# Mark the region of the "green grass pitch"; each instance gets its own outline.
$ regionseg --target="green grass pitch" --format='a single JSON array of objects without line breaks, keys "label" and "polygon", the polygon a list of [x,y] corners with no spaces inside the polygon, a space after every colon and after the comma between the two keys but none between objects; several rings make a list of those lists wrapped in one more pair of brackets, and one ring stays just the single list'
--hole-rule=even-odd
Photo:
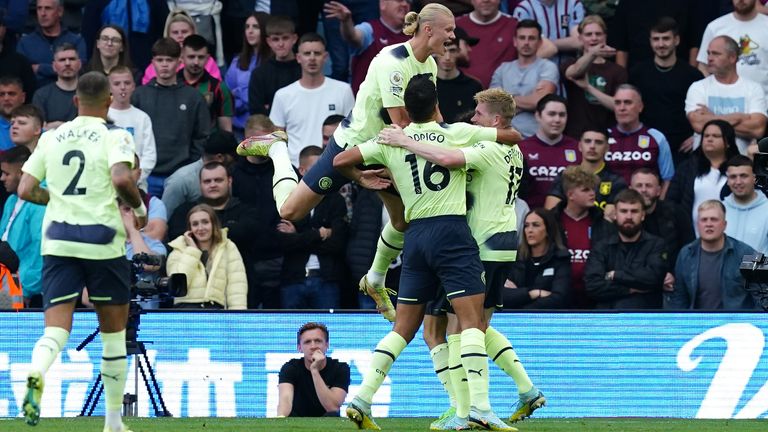
[{"label": "green grass pitch", "polygon": [[[718,432],[726,431],[755,432],[768,430],[768,422],[764,420],[705,420],[640,418],[604,419],[589,418],[583,419],[538,419],[534,418],[514,425],[522,432]],[[253,418],[236,418],[232,419],[212,418],[186,418],[182,419],[148,418],[126,418],[126,424],[135,432],[195,432],[266,431],[273,432],[292,431],[335,432],[356,430],[355,426],[346,419],[338,418],[269,419]],[[43,418],[37,426],[29,427],[20,419],[0,419],[0,430],[7,432],[38,432],[101,431],[103,427],[103,417],[71,418],[59,419]],[[408,432],[413,431],[428,431],[430,422],[434,419],[418,418],[387,418],[376,420],[384,431]]]}]

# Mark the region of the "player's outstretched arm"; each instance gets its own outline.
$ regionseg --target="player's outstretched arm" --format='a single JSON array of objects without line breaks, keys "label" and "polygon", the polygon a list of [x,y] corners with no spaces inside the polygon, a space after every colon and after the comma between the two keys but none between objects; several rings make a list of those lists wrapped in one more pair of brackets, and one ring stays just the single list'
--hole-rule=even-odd
[{"label": "player's outstretched arm", "polygon": [[23,173],[17,191],[19,198],[23,199],[23,200],[43,205],[47,205],[49,198],[49,194],[47,190],[40,187],[40,181],[33,176],[27,173]]},{"label": "player's outstretched arm", "polygon": [[344,176],[354,181],[365,188],[375,190],[382,190],[388,188],[392,184],[391,180],[384,178],[385,170],[361,170],[355,167],[364,162],[363,156],[358,147],[354,147],[338,154],[334,159],[333,164],[335,169]]},{"label": "player's outstretched arm", "polygon": [[118,162],[111,166],[111,177],[112,183],[120,199],[131,207],[135,215],[139,221],[140,227],[146,225],[147,210],[142,200],[137,187],[133,180],[130,166],[125,162]]},{"label": "player's outstretched arm", "polygon": [[509,127],[510,128],[497,129],[497,142],[509,145],[513,145],[518,143],[523,140],[522,135],[515,128]]},{"label": "player's outstretched arm", "polygon": [[407,136],[399,126],[393,125],[393,126],[382,130],[379,134],[378,143],[403,148],[435,164],[448,168],[460,168],[465,166],[466,160],[463,152],[457,149],[451,149],[423,143],[417,141]]}]

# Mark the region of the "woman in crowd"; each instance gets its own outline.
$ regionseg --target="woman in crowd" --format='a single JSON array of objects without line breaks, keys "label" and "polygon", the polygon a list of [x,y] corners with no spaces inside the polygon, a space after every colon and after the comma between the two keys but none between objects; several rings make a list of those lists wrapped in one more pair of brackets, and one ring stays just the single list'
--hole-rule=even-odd
[{"label": "woman in crowd", "polygon": [[225,82],[230,89],[234,100],[235,112],[233,119],[233,131],[238,141],[243,140],[246,120],[249,114],[248,99],[248,86],[252,72],[262,61],[271,55],[271,51],[263,36],[267,15],[259,12],[253,12],[246,18],[241,53],[234,57],[226,73]]},{"label": "woman in crowd", "polygon": [[93,71],[99,71],[108,75],[111,70],[117,66],[125,66],[132,70],[133,66],[131,59],[127,38],[124,30],[119,26],[110,24],[101,27],[97,34],[97,37],[92,56],[86,68],[86,72]]},{"label": "woman in crowd", "polygon": [[168,257],[167,270],[168,275],[179,273],[185,274],[187,279],[187,296],[175,298],[176,308],[203,309],[247,309],[247,283],[244,264],[235,244],[227,238],[226,229],[222,229],[213,208],[205,204],[201,204],[192,208],[187,215],[187,231],[169,244],[172,250]]},{"label": "woman in crowd", "polygon": [[734,128],[724,120],[715,119],[706,123],[702,130],[700,145],[687,160],[680,164],[671,183],[666,199],[679,203],[681,207],[691,213],[694,229],[696,228],[697,211],[698,205],[709,199],[720,200],[729,193],[726,183],[725,164],[731,157],[739,154]]},{"label": "woman in crowd", "polygon": [[537,208],[528,212],[524,221],[523,238],[518,253],[518,257],[505,285],[504,296],[504,307],[510,309],[551,309],[568,307],[568,293],[571,275],[570,254],[561,237],[561,231],[554,216],[548,211],[542,208]]}]

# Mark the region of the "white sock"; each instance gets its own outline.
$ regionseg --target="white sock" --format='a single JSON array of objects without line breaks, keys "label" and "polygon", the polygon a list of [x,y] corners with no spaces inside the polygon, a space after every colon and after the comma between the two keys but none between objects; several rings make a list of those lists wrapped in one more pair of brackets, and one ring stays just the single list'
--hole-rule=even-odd
[{"label": "white sock", "polygon": [[384,286],[385,280],[385,274],[377,272],[373,270],[369,270],[367,274],[367,279],[369,283],[375,287],[380,287]]},{"label": "white sock", "polygon": [[283,141],[277,141],[272,144],[269,149],[268,156],[274,160],[276,156],[280,155],[284,155],[289,161],[290,158],[287,147],[287,143]]}]

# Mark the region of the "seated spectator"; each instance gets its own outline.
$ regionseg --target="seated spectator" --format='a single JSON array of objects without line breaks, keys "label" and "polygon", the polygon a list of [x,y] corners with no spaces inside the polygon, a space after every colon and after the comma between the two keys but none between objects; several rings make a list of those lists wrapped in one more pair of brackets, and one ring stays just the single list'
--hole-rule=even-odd
[{"label": "seated spectator", "polygon": [[259,65],[251,75],[248,87],[249,114],[260,114],[269,115],[276,91],[298,80],[301,76],[301,67],[297,62],[294,54],[293,47],[299,37],[295,32],[295,25],[290,19],[281,17],[273,17],[266,24],[266,41],[274,55]]},{"label": "seated spectator", "polygon": [[81,63],[74,46],[68,43],[63,43],[56,48],[53,61],[53,68],[57,76],[56,81],[39,88],[33,96],[32,103],[42,110],[46,121],[44,126],[45,130],[54,129],[65,122],[72,120],[77,116],[77,108],[73,100],[77,86],[78,78],[81,67]]},{"label": "seated spectator", "polygon": [[755,190],[755,176],[752,162],[747,156],[737,155],[727,161],[726,168],[727,184],[732,193],[723,200],[726,210],[726,235],[747,244],[758,252],[768,255],[768,199],[765,194]]},{"label": "seated spectator", "polygon": [[[449,41],[443,54],[435,57],[438,66],[437,79],[438,104],[444,120],[448,123],[460,121],[462,115],[468,112],[473,112],[476,106],[474,95],[484,89],[479,81],[463,73],[458,67],[459,46],[461,39],[459,28],[455,28],[456,38]],[[471,40],[470,45],[477,43],[477,39],[463,36]]]},{"label": "seated spectator", "polygon": [[112,24],[103,26],[98,32],[96,41],[90,61],[85,68],[85,72],[94,71],[99,71],[109,75],[114,68],[118,66],[126,67],[133,75],[133,64],[130,55],[129,43],[123,28],[117,25]]},{"label": "seated spectator", "polygon": [[204,66],[210,58],[209,49],[205,39],[201,35],[194,34],[186,37],[182,44],[182,63],[184,67],[178,74],[178,80],[197,90],[204,98],[207,104],[210,117],[212,130],[221,130],[232,132],[232,123],[233,107],[231,95],[228,87],[223,80],[214,78],[205,70]]},{"label": "seated spectator", "polygon": [[757,308],[754,299],[745,289],[745,281],[739,269],[743,256],[756,253],[750,246],[725,234],[726,224],[725,206],[718,200],[706,200],[698,206],[696,223],[700,237],[684,247],[678,256],[675,267],[675,282],[673,291],[665,296],[664,309],[731,310],[753,310]]},{"label": "seated spectator", "polygon": [[339,416],[339,411],[346,397],[350,382],[350,369],[348,364],[326,356],[329,346],[329,332],[324,324],[311,322],[303,325],[297,333],[297,349],[304,357],[290,360],[282,366],[279,375],[279,401],[277,409],[277,417],[304,417]]},{"label": "seated spectator", "polygon": [[35,150],[38,141],[42,133],[43,122],[43,112],[33,104],[27,104],[18,107],[11,111],[11,129],[10,134],[11,140],[15,146],[22,146],[27,148],[31,153]]},{"label": "seated spectator", "polygon": [[643,231],[642,224],[645,214],[643,197],[635,190],[627,189],[618,194],[615,201],[616,213],[615,223],[618,233],[614,233],[593,245],[586,265],[584,277],[587,296],[594,300],[598,309],[654,309],[662,307],[662,287],[668,267],[666,247],[662,239]]},{"label": "seated spectator", "polygon": [[81,64],[87,61],[87,55],[85,43],[82,37],[64,28],[61,21],[64,11],[62,0],[36,0],[36,14],[38,25],[34,31],[23,36],[17,44],[16,51],[26,57],[32,65],[33,70],[37,79],[37,88],[42,87],[55,81],[57,76],[52,66],[54,53],[59,45],[68,43],[74,46]]},{"label": "seated spectator", "polygon": [[570,307],[569,298],[571,275],[571,256],[562,239],[560,229],[552,213],[542,208],[538,208],[528,212],[524,219],[523,236],[516,261],[505,285],[504,294],[504,307],[508,309],[553,309]]},{"label": "seated spectator", "polygon": [[726,162],[738,153],[734,128],[727,121],[716,119],[708,122],[703,128],[703,137],[701,146],[693,152],[692,156],[681,164],[671,184],[666,199],[678,203],[683,210],[690,213],[693,226],[696,227],[696,210],[702,202],[713,199],[719,201],[727,195],[724,190],[726,186]]},{"label": "seated spectator", "polygon": [[42,307],[42,257],[40,252],[42,232],[42,224],[46,206],[25,201],[19,198],[16,192],[22,175],[22,165],[29,157],[31,153],[26,146],[16,146],[0,154],[0,170],[2,174],[0,178],[9,196],[3,208],[0,226],[1,239],[9,245],[18,257],[18,274],[23,293],[25,307]]},{"label": "seated spectator", "polygon": [[[164,261],[167,254],[167,250],[164,244],[159,240],[151,237],[144,232],[145,228],[141,227],[131,208],[126,203],[120,202],[119,206],[124,228],[126,232],[126,257],[130,262],[136,256],[142,254]],[[149,283],[154,283],[160,275],[161,266],[144,264],[141,271],[135,275],[138,281]],[[150,301],[142,304],[143,307],[159,308],[158,300]]]},{"label": "seated spectator", "polygon": [[187,309],[246,309],[248,287],[243,260],[234,243],[227,238],[227,230],[221,228],[215,209],[206,204],[200,204],[191,208],[186,216],[187,230],[168,244],[173,249],[168,257],[166,269],[168,274],[182,273],[186,275],[187,283],[187,296],[174,298],[175,307]]},{"label": "seated spectator", "polygon": [[[340,284],[344,275],[344,253],[346,248],[347,230],[346,216],[347,212],[346,203],[338,192],[326,196],[312,211],[308,221],[294,225],[291,221],[281,220],[277,228],[283,235],[281,241],[285,254],[282,273],[281,300],[281,307],[287,309],[327,309],[340,308]],[[301,151],[299,171],[302,176],[316,163],[322,153],[322,149],[316,146],[309,146]]]}]

